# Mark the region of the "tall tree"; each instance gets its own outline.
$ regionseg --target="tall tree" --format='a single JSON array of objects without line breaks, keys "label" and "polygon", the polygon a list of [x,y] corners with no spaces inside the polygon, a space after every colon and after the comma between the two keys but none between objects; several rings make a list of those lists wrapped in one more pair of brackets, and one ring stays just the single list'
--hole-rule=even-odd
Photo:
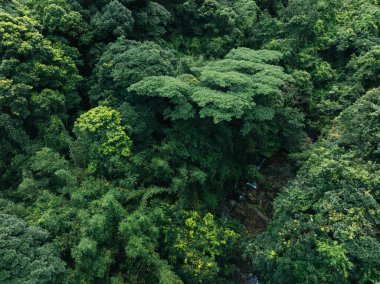
[{"label": "tall tree", "polygon": [[[269,156],[281,149],[294,150],[302,138],[302,116],[295,110],[284,106],[284,96],[281,89],[288,77],[281,67],[274,65],[281,59],[281,53],[263,50],[259,51],[241,48],[231,51],[224,60],[212,61],[202,67],[193,69],[194,75],[182,75],[177,77],[159,76],[148,77],[128,88],[131,99],[138,95],[147,99],[143,102],[147,106],[159,106],[154,109],[159,119],[156,123],[168,129],[163,132],[164,138],[160,147],[161,170],[157,169],[160,176],[167,176],[175,189],[194,194],[194,187],[207,192],[207,195],[218,192],[223,195],[223,189],[227,188],[234,189],[241,179],[256,178],[255,164],[260,155]],[[151,168],[156,168],[156,164],[153,159]],[[167,180],[160,178],[160,186]],[[208,157],[204,157],[205,152],[211,153]],[[178,174],[174,179],[173,172]],[[281,134],[277,126],[282,128]],[[146,171],[140,168],[139,172]]]}]

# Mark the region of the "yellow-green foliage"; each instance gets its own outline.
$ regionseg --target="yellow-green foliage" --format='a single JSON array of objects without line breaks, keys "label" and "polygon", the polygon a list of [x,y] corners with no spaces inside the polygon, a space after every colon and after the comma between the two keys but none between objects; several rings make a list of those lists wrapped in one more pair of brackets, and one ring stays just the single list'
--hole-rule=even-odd
[{"label": "yellow-green foliage", "polygon": [[169,247],[169,261],[174,264],[180,263],[181,274],[191,283],[200,283],[210,281],[218,278],[223,264],[219,262],[219,257],[226,254],[231,247],[235,245],[240,236],[237,232],[218,223],[213,214],[209,213],[202,215],[197,211],[189,211],[181,210],[169,219],[170,233],[166,243]]},{"label": "yellow-green foliage", "polygon": [[96,172],[98,168],[102,168],[104,166],[111,166],[111,164],[119,165],[121,161],[119,160],[130,156],[130,151],[131,141],[121,125],[121,119],[119,114],[117,111],[105,106],[99,106],[80,116],[75,123],[74,128],[74,132],[78,138],[79,143],[83,145],[86,149],[82,149],[89,152],[89,162],[88,168],[90,172]]}]

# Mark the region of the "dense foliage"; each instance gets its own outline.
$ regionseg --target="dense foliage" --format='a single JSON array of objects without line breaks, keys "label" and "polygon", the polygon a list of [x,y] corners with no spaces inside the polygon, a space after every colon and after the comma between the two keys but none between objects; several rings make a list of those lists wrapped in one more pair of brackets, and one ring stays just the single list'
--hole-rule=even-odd
[{"label": "dense foliage", "polygon": [[266,233],[259,237],[255,247],[249,254],[256,266],[270,283],[315,283],[319,282],[330,283],[371,283],[380,278],[378,267],[380,261],[379,220],[380,208],[379,204],[380,166],[378,157],[378,129],[380,120],[380,91],[377,89],[369,92],[348,108],[337,118],[334,128],[327,135],[313,150],[308,160],[298,173],[297,177],[276,200],[273,220]]},{"label": "dense foliage", "polygon": [[[380,7],[377,0],[174,0],[78,0],[0,0],[0,283],[257,283],[380,283],[380,250]],[[263,233],[251,235],[231,211],[243,201],[247,192],[259,200],[253,211],[270,223]],[[298,173],[281,191],[264,184],[268,178],[276,179],[278,157],[286,157],[284,164]]]}]

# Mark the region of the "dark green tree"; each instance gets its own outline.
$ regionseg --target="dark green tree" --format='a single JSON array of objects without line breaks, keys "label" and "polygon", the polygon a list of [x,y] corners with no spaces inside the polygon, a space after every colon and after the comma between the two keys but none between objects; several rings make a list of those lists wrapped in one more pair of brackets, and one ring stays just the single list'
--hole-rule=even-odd
[{"label": "dark green tree", "polygon": [[14,216],[0,213],[0,281],[3,283],[36,283],[60,283],[66,267],[59,257],[55,248],[52,244],[48,242],[48,232],[37,227],[27,226],[25,222]]},{"label": "dark green tree", "polygon": [[102,10],[92,18],[91,23],[95,31],[95,34],[100,40],[105,39],[111,39],[111,36],[117,37],[120,36],[127,36],[132,30],[134,22],[131,11],[129,10],[118,1],[114,0],[109,3],[101,9]]},{"label": "dark green tree", "polygon": [[[176,78],[165,76],[148,77],[128,88],[132,96],[138,95],[150,99],[144,101],[145,105],[160,106],[155,108],[160,120],[151,125],[163,125],[159,128],[170,126],[163,134],[164,138],[159,149],[159,161],[156,157],[151,160],[151,166],[157,174],[156,180],[160,180],[160,187],[167,182],[175,189],[193,195],[196,187],[207,196],[214,192],[223,195],[223,189],[228,187],[232,191],[241,178],[255,178],[257,173],[251,163],[258,160],[259,155],[269,156],[281,149],[292,150],[296,148],[302,138],[302,116],[295,110],[284,106],[284,96],[281,89],[288,77],[279,66],[274,65],[281,57],[280,53],[266,50],[256,51],[242,48],[231,51],[225,59],[211,62],[200,68],[194,68],[194,75],[182,75]],[[145,169],[139,168],[139,173],[144,173]],[[203,157],[206,152],[210,154],[207,158]],[[281,132],[275,127],[282,127]],[[149,180],[155,176],[150,174]]]},{"label": "dark green tree", "polygon": [[30,8],[33,15],[42,25],[45,32],[55,37],[58,35],[64,37],[78,45],[89,44],[92,39],[93,34],[88,23],[87,24],[83,16],[84,12],[78,4],[69,0],[29,0],[25,2]]},{"label": "dark green tree", "polygon": [[94,70],[93,82],[90,92],[90,97],[94,104],[104,100],[111,100],[115,98],[119,99],[116,105],[118,105],[125,100],[126,90],[129,86],[143,79],[144,77],[158,75],[175,75],[175,65],[176,61],[172,52],[165,50],[158,45],[152,42],[141,42],[129,41],[122,38],[113,43],[109,44],[107,48],[100,58]]},{"label": "dark green tree", "polygon": [[157,39],[165,34],[166,30],[166,27],[169,22],[171,15],[163,6],[156,2],[151,1],[147,1],[146,6],[140,9],[134,11],[133,16],[134,14],[135,23],[134,32],[136,37],[143,39]]}]

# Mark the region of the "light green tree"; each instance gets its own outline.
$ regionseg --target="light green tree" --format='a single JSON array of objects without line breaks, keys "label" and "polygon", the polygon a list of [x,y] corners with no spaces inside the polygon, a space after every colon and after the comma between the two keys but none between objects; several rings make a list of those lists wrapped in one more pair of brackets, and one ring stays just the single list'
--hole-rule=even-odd
[{"label": "light green tree", "polygon": [[110,174],[114,171],[122,171],[123,165],[130,154],[131,141],[121,126],[121,119],[119,114],[117,111],[105,106],[99,106],[80,116],[76,121],[73,130],[77,138],[78,156],[77,158],[82,160],[90,173],[99,173]]}]

